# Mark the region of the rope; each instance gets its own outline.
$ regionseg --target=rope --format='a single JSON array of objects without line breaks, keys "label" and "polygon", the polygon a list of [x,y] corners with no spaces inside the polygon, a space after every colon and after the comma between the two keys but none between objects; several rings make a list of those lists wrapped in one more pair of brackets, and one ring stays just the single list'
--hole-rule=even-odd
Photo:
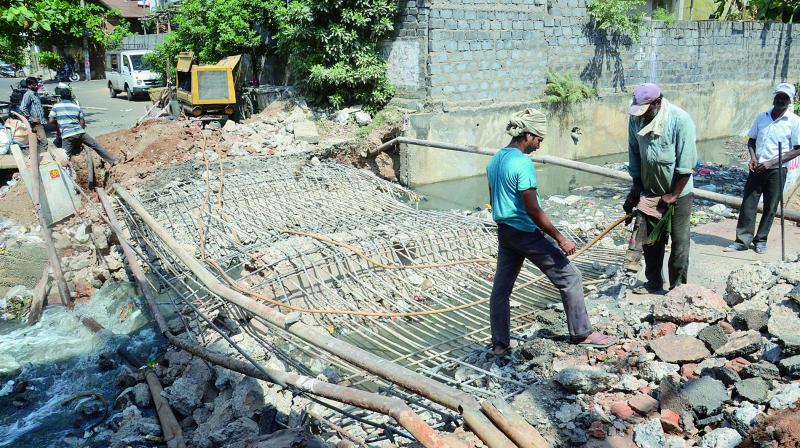
[{"label": "rope", "polygon": [[[490,302],[488,298],[446,308],[406,312],[377,312],[354,310],[304,308],[285,303],[240,285],[237,281],[230,277],[220,265],[215,260],[204,260],[218,271],[234,290],[257,299],[291,311],[310,314],[347,315],[369,317],[385,317],[392,318],[425,316],[453,312]],[[605,228],[603,232],[568,258],[574,260],[596,244],[615,228],[626,220],[628,216],[623,216]],[[337,245],[350,249],[356,254],[371,262],[375,261],[350,245],[334,241],[322,236],[292,230],[290,233],[304,234],[313,238],[321,237],[321,241],[329,240]],[[534,279],[521,285],[518,290],[529,286],[547,277],[543,274]],[[484,258],[445,263],[447,265],[460,264],[466,262],[475,262]],[[427,265],[409,265],[401,268],[420,268]],[[376,264],[382,267],[383,263]]]}]

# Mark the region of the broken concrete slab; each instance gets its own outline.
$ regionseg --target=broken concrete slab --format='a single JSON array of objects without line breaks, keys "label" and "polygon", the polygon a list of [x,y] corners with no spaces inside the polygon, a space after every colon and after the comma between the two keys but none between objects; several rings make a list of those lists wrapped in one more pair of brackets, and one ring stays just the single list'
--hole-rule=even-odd
[{"label": "broken concrete slab", "polygon": [[786,338],[790,339],[800,334],[800,304],[787,300],[773,306],[770,310],[770,316],[768,322],[768,332],[774,336],[782,340]]},{"label": "broken concrete slab", "polygon": [[295,139],[311,144],[316,144],[320,142],[320,137],[317,126],[313,121],[307,120],[294,123],[293,128]]},{"label": "broken concrete slab", "polygon": [[666,442],[665,435],[661,423],[659,419],[651,419],[639,424],[634,427],[634,440],[638,448],[663,448]]},{"label": "broken concrete slab", "polygon": [[777,278],[771,270],[761,265],[744,265],[733,271],[728,277],[726,288],[726,300],[728,304],[732,306],[747,300],[751,298],[761,291],[770,288],[777,282]]},{"label": "broken concrete slab", "polygon": [[650,347],[662,361],[673,363],[678,363],[693,362],[701,360],[711,355],[703,342],[696,338],[691,336],[675,335],[667,335],[650,342]]},{"label": "broken concrete slab", "polygon": [[639,370],[640,377],[645,380],[658,383],[664,378],[670,376],[677,375],[680,367],[676,364],[657,361],[646,361],[640,365]]},{"label": "broken concrete slab", "polygon": [[779,365],[781,369],[788,375],[796,377],[800,375],[800,355],[795,355],[784,359],[780,361]]},{"label": "broken concrete slab", "polygon": [[762,378],[766,380],[777,380],[781,379],[779,368],[774,364],[767,361],[759,361],[744,368],[743,373],[745,376]]},{"label": "broken concrete slab", "polygon": [[744,332],[737,332],[729,336],[727,342],[715,350],[715,354],[728,358],[747,355],[759,351],[763,346],[762,338],[759,332],[753,330]]},{"label": "broken concrete slab", "polygon": [[710,350],[714,351],[725,344],[728,338],[723,328],[719,325],[712,325],[703,329],[698,333],[697,338],[705,343]]},{"label": "broken concrete slab", "polygon": [[774,409],[784,409],[792,406],[800,400],[800,383],[789,383],[780,386],[774,393],[769,402],[769,406]]},{"label": "broken concrete slab", "polygon": [[697,446],[701,448],[737,448],[743,440],[740,434],[735,430],[731,428],[717,428],[703,436],[699,441]]},{"label": "broken concrete slab", "polygon": [[768,400],[770,388],[767,382],[763,378],[757,377],[743,380],[735,384],[736,392],[744,399],[757,404],[763,403]]},{"label": "broken concrete slab", "polygon": [[769,314],[767,309],[760,310],[756,309],[748,309],[736,313],[733,322],[736,326],[749,330],[759,331],[766,327],[769,319]]},{"label": "broken concrete slab", "polygon": [[681,393],[696,412],[700,415],[709,416],[715,414],[729,398],[726,387],[721,381],[707,376],[703,376],[698,379],[688,381],[682,388]]},{"label": "broken concrete slab", "polygon": [[611,389],[617,380],[616,376],[608,373],[598,367],[585,366],[566,368],[561,371],[555,379],[560,384],[567,390],[574,393],[595,393]]},{"label": "broken concrete slab", "polygon": [[712,323],[724,319],[729,309],[722,296],[710,289],[698,285],[686,284],[675,288],[660,300],[653,304],[652,313],[655,321],[668,321],[683,324],[693,322],[703,322]]}]

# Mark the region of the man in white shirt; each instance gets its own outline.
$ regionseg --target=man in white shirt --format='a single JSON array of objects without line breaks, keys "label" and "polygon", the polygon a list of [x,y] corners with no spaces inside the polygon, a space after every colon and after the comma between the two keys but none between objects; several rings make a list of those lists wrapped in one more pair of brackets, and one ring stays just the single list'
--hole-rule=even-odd
[{"label": "man in white shirt", "polygon": [[[749,132],[748,146],[750,155],[749,174],[744,190],[742,204],[739,211],[735,242],[724,250],[729,251],[738,251],[747,250],[752,246],[758,254],[767,253],[767,240],[780,198],[780,192],[784,187],[787,171],[786,164],[794,158],[800,155],[800,118],[792,111],[792,102],[796,93],[794,85],[786,83],[776,85],[772,109],[757,116]],[[763,213],[757,231],[754,234],[757,207],[763,194]],[[778,153],[779,143],[782,147],[784,167],[778,167]]]}]

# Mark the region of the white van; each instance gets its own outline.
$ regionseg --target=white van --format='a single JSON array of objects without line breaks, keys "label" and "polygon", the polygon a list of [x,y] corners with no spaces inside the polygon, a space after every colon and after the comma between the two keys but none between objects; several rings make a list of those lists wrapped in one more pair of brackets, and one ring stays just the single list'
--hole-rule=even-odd
[{"label": "white van", "polygon": [[164,86],[164,82],[158,74],[150,70],[150,64],[145,60],[144,56],[152,51],[146,50],[118,50],[106,52],[105,74],[110,95],[113,99],[119,93],[124,91],[129,101],[139,95],[146,95],[150,88]]}]

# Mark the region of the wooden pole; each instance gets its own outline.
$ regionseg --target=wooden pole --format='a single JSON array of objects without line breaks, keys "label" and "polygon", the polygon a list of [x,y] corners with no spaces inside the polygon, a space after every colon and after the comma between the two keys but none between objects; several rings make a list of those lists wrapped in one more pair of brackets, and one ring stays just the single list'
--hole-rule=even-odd
[{"label": "wooden pole", "polygon": [[781,259],[784,263],[786,261],[785,244],[785,226],[784,203],[784,185],[785,183],[783,175],[783,164],[782,143],[779,141],[778,148],[778,158],[779,188],[780,210],[781,245]]},{"label": "wooden pole", "polygon": [[50,278],[49,267],[45,266],[43,270],[43,274],[40,280],[37,284],[33,292],[33,296],[27,322],[30,327],[35,324],[40,320],[45,300],[49,293],[51,285]]},{"label": "wooden pole", "polygon": [[11,112],[21,120],[26,128],[29,132],[28,137],[30,152],[30,166],[32,182],[31,189],[31,197],[35,212],[39,220],[41,229],[42,237],[45,242],[48,249],[49,260],[62,303],[67,307],[71,309],[73,304],[69,291],[52,238],[52,233],[41,211],[40,196],[42,189],[42,181],[39,168],[40,167],[39,150],[37,143],[37,137],[27,119],[16,112]]}]

